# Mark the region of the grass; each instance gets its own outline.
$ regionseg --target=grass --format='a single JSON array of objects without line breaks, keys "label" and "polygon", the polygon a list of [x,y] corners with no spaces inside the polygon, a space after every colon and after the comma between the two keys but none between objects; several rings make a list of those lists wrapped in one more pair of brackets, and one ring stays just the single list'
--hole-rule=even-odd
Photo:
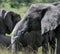
[{"label": "grass", "polygon": [[[0,54],[12,54],[12,52],[11,51],[6,49],[7,48],[1,49],[0,47]],[[40,49],[39,47],[38,54],[42,54],[41,48]],[[22,54],[22,52],[19,52],[19,54]]]},{"label": "grass", "polygon": [[0,54],[11,54],[11,51],[9,51],[5,49],[0,49]]}]

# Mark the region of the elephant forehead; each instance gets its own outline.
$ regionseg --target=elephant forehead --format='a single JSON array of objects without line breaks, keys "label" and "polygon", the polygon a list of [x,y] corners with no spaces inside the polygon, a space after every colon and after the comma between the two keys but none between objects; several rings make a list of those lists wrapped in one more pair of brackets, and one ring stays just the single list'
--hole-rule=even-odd
[{"label": "elephant forehead", "polygon": [[56,7],[50,4],[44,3],[46,4],[40,3],[42,4],[32,4],[29,8],[25,14],[25,16],[29,15],[30,14],[33,12],[34,12],[38,10],[43,11],[41,10],[45,9],[49,7],[54,7],[52,8]]},{"label": "elephant forehead", "polygon": [[50,4],[46,3],[40,3],[38,4],[32,4],[29,9],[31,10],[35,8],[38,9],[42,9],[40,10],[50,7],[54,7],[54,5],[53,5],[49,3]]}]

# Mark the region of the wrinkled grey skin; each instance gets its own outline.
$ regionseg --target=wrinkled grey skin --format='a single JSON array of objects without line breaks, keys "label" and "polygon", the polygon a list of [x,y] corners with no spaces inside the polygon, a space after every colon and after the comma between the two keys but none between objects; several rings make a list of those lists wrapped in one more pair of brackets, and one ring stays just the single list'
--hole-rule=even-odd
[{"label": "wrinkled grey skin", "polygon": [[[47,13],[50,14],[50,15],[53,18],[54,15],[53,13],[55,13],[55,11],[58,13],[58,11],[56,10],[56,7],[52,5],[49,4],[34,4],[30,6],[30,7],[26,13],[24,17],[21,21],[19,21],[16,25],[13,31],[12,31],[11,43],[13,43],[15,41],[14,38],[16,36],[20,37],[18,38],[21,44],[22,43],[22,45],[24,46],[23,44],[28,43],[26,44],[27,47],[29,45],[29,42],[26,41],[25,43],[23,38],[26,37],[24,35],[27,32],[29,33],[26,35],[28,37],[29,35],[28,34],[29,34],[31,31],[34,31],[37,32],[37,31],[40,31],[40,33],[39,33],[40,35],[39,35],[41,37],[41,33],[44,34],[41,32],[41,25],[42,23],[41,23],[42,18],[44,18],[45,15],[47,11]],[[12,51],[14,51],[15,48],[15,44],[14,45],[12,45]],[[33,46],[30,45],[33,48],[33,51],[35,47],[33,48],[34,44],[32,44]],[[39,41],[40,43],[44,41]],[[30,37],[29,37],[29,41],[30,41]],[[51,11],[51,13],[48,12]],[[40,44],[39,46],[41,46]],[[58,16],[56,17],[57,18]],[[38,46],[37,49],[38,49]],[[51,14],[52,13],[52,15]],[[33,36],[31,35],[31,36]],[[35,42],[35,43],[37,43]],[[15,53],[13,52],[13,53]],[[37,54],[35,53],[35,54]],[[33,33],[32,33],[33,34]],[[27,35],[28,35],[28,36]],[[47,35],[46,35],[47,36]],[[44,36],[45,37],[45,36]],[[41,38],[40,38],[41,39]],[[22,40],[21,40],[22,39]],[[28,40],[28,39],[27,39]],[[42,39],[43,40],[43,39]],[[34,41],[34,40],[33,40]],[[23,43],[22,43],[23,42]],[[32,43],[32,42],[31,42]],[[44,43],[43,43],[44,44]],[[37,45],[38,45],[38,44]],[[16,51],[15,51],[16,52]]]},{"label": "wrinkled grey skin", "polygon": [[6,10],[2,9],[0,11],[0,44],[2,45],[6,45],[6,47],[10,45],[11,43],[11,37],[9,37],[5,35],[6,33],[9,34],[11,33],[15,25],[18,21],[20,21],[21,18],[20,18],[19,14],[17,14],[11,11],[7,12]]}]

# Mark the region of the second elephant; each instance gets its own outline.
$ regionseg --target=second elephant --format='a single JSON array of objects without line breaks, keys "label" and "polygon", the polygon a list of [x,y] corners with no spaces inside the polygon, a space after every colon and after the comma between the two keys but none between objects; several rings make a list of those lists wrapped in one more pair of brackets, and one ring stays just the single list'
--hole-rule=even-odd
[{"label": "second elephant", "polygon": [[0,44],[2,44],[3,46],[3,44],[7,46],[9,46],[10,43],[11,45],[11,37],[9,37],[5,35],[6,33],[9,34],[11,33],[14,27],[18,21],[20,21],[21,18],[20,15],[15,13],[16,12],[11,11],[7,11],[3,9],[1,9],[0,12]]}]

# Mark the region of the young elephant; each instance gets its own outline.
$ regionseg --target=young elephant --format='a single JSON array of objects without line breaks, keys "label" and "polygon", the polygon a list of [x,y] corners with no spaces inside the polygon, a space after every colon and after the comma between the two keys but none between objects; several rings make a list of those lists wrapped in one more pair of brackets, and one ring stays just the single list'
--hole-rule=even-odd
[{"label": "young elephant", "polygon": [[7,12],[6,10],[2,9],[0,11],[0,44],[2,44],[3,46],[3,44],[7,46],[9,46],[11,43],[11,37],[9,37],[5,35],[6,33],[9,34],[11,33],[14,27],[18,21],[20,21],[21,18],[20,15],[15,13],[16,12],[9,11]]},{"label": "young elephant", "polygon": [[[46,13],[46,12],[51,15],[51,18],[53,18],[52,16],[55,16],[55,14],[53,14],[53,13],[57,12],[58,13],[58,11],[57,8],[54,5],[51,5],[51,4],[33,4],[33,5],[31,5],[31,6],[26,13],[23,19],[20,22],[17,23],[13,31],[12,31],[12,38],[11,38],[11,42],[13,44],[15,42],[15,39],[14,38],[15,38],[15,36],[18,36],[19,38],[18,39],[20,40],[20,43],[25,44],[26,43],[27,44],[27,46],[29,45],[30,42],[32,43],[32,41],[30,40],[33,37],[31,36],[31,38],[30,37],[27,40],[29,40],[29,42],[26,41],[25,43],[23,40],[26,40],[26,39],[24,39],[24,35],[27,31],[28,33],[32,31],[35,31],[35,32],[40,31],[40,35],[39,35],[41,37],[42,34],[44,33],[41,33],[43,30],[41,30],[41,26],[42,24],[41,24],[41,20],[43,19]],[[12,45],[12,51],[14,51],[14,49],[17,50],[15,49],[15,45],[16,43],[14,45]],[[33,48],[33,51],[35,47],[34,47],[36,44],[34,45],[34,43],[33,43],[33,47],[30,45]],[[37,35],[37,38],[38,38],[38,35]],[[46,40],[43,38],[43,40]],[[58,16],[56,17],[57,18]],[[34,38],[33,41],[34,41]],[[22,40],[22,43],[21,40]],[[52,11],[50,12],[50,11]],[[52,15],[51,14],[52,13]],[[50,17],[50,16],[48,15]],[[48,40],[47,41],[48,42]],[[23,46],[25,46],[23,45]],[[37,48],[38,49],[38,47]],[[44,51],[44,52],[46,52]],[[42,36],[43,37],[43,36]],[[36,42],[35,42],[36,43]],[[44,44],[44,43],[43,43]],[[40,46],[40,45],[39,45]],[[34,48],[33,48],[34,47]],[[48,51],[48,50],[47,51]],[[16,52],[16,51],[15,51]],[[14,52],[13,52],[14,53]]]}]

